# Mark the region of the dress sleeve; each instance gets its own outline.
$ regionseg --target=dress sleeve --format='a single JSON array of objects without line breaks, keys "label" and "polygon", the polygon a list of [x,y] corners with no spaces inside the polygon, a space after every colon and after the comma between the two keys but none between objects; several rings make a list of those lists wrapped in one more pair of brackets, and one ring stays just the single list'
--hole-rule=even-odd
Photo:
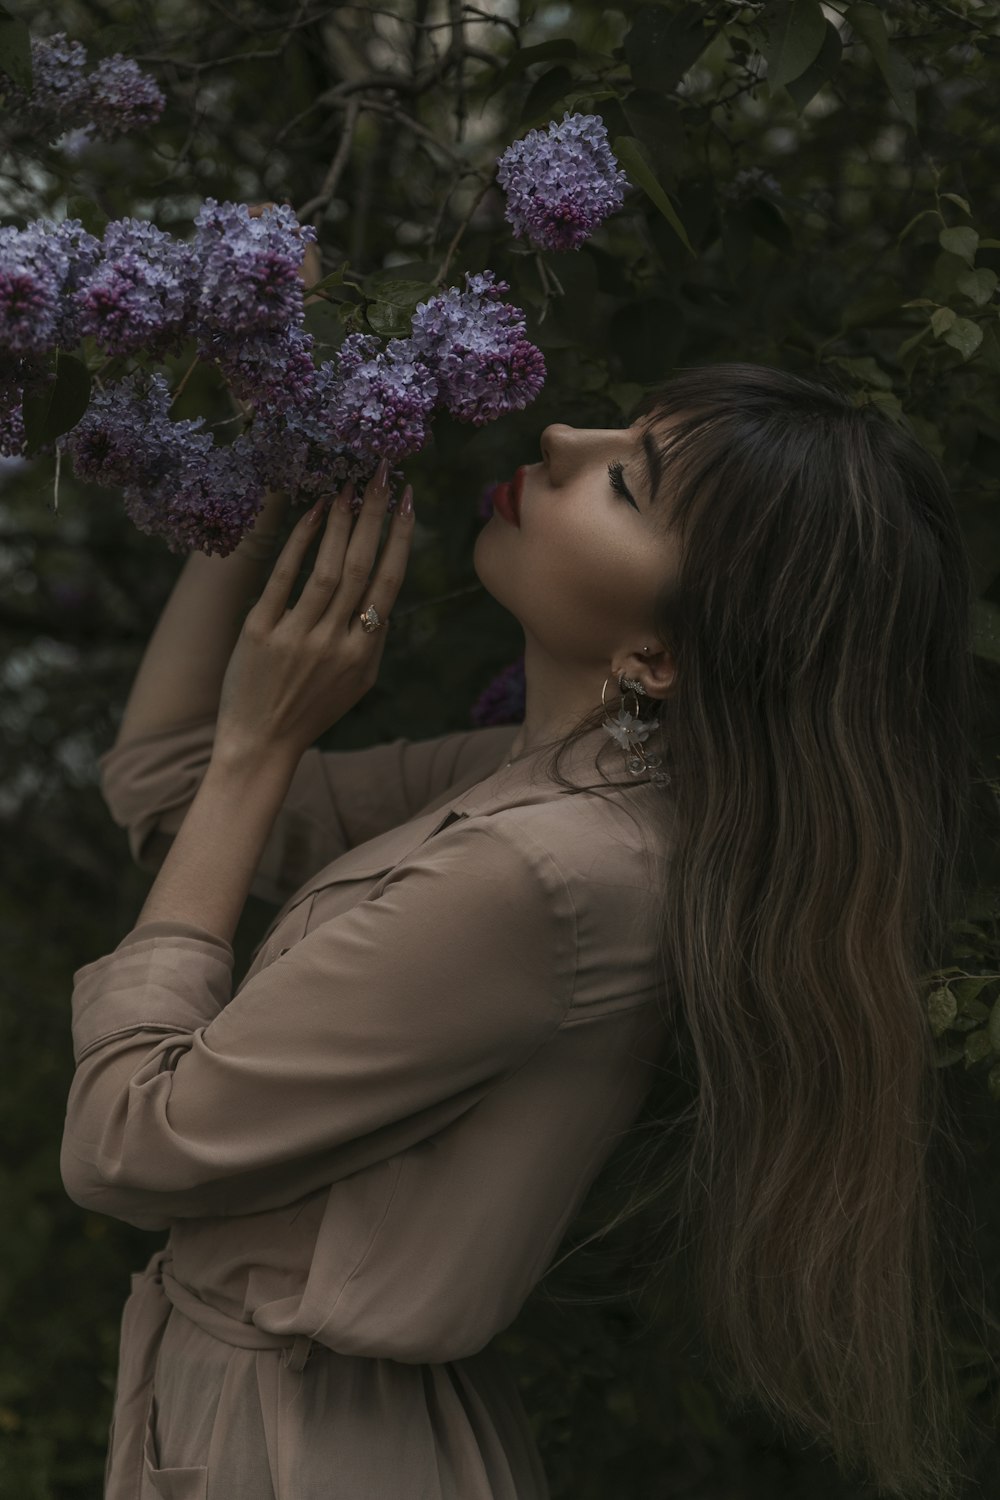
[{"label": "dress sleeve", "polygon": [[278,1207],[425,1139],[456,1119],[527,1060],[559,1028],[571,1004],[576,966],[576,915],[569,888],[546,851],[479,824],[459,825],[427,841],[396,867],[378,894],[320,925],[231,995],[232,947],[194,924],[158,921],[139,925],[112,951],[74,974],[73,1037],[77,1066],[68,1098],[61,1157],[64,1187],[75,1203],[146,1228],[165,1228],[173,1218],[243,1214]]},{"label": "dress sleeve", "polygon": [[[349,850],[412,818],[421,808],[462,781],[487,776],[498,767],[518,730],[509,724],[456,732],[421,740],[398,739],[390,743],[355,750],[327,751],[312,747],[303,754],[270,833],[250,889],[260,899],[280,905],[314,873]],[[205,774],[212,751],[216,724],[215,715],[136,738],[111,748],[98,759],[101,791],[114,823],[127,830],[131,855],[142,870],[158,871]]]}]

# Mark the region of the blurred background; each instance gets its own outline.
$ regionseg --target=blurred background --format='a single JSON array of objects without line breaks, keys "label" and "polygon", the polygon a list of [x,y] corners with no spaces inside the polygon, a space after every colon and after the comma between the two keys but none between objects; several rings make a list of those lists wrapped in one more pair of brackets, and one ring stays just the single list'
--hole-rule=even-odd
[{"label": "blurred background", "polygon": [[[996,1173],[1000,1158],[1000,854],[996,837],[1000,711],[1000,202],[1000,4],[987,0],[882,5],[795,3],[618,4],[404,0],[387,4],[60,0],[58,5],[21,3],[0,13],[0,67],[16,73],[21,20],[37,38],[60,32],[84,44],[91,64],[120,51],[153,76],[168,99],[159,122],[103,141],[79,127],[48,138],[7,101],[0,112],[0,221],[9,225],[76,216],[97,235],[108,220],[135,215],[184,238],[204,199],[289,202],[317,231],[324,275],[349,266],[351,277],[305,313],[324,358],[352,328],[393,334],[413,309],[397,286],[491,267],[507,279],[549,367],[547,386],[531,408],[478,429],[438,418],[431,443],[403,466],[414,487],[417,524],[412,557],[376,687],[320,744],[343,749],[521,718],[520,627],[478,584],[470,559],[493,484],[539,458],[538,435],[549,422],[622,426],[637,397],[681,365],[739,359],[837,378],[908,421],[948,474],[976,571],[975,651],[983,698],[973,860],[980,882],[942,963],[973,977],[939,1043],[964,1128],[978,1213],[977,1244],[991,1279],[1000,1268]],[[68,1010],[74,970],[112,949],[133,925],[149,888],[101,799],[95,759],[112,744],[133,674],[183,560],[130,524],[119,493],[84,483],[47,453],[0,458],[0,936],[2,947],[0,1134],[0,1496],[10,1500],[79,1500],[99,1494],[127,1280],[163,1239],[75,1207],[62,1192],[57,1157],[72,1061]],[[628,1304],[556,1305],[548,1278],[499,1341],[514,1363],[556,1500],[759,1500],[863,1496],[822,1457],[749,1414],[726,1411],[699,1372],[695,1330],[684,1330],[684,1287],[649,1327]],[[600,113],[636,191],[579,252],[537,255],[511,236],[492,172],[509,142],[569,110]],[[207,418],[221,443],[234,435],[233,406],[214,369],[196,366],[172,415]],[[974,1343],[965,1352],[968,1399],[996,1429],[998,1395]],[[239,973],[274,912],[251,896],[234,941]],[[982,1493],[1000,1493],[997,1450],[982,1454]],[[174,387],[192,362],[189,350],[162,366]],[[613,1186],[614,1157],[594,1191]]]}]

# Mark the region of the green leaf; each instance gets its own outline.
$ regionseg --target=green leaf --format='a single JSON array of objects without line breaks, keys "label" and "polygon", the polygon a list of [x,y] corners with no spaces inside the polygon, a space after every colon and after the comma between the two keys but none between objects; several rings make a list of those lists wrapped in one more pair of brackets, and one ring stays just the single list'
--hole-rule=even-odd
[{"label": "green leaf", "polygon": [[929,321],[913,335],[901,343],[896,350],[896,358],[901,360],[918,344],[929,334],[931,330]]},{"label": "green leaf", "polygon": [[993,1050],[988,1033],[985,1028],[966,1034],[964,1051],[967,1068],[981,1061],[992,1054]]},{"label": "green leaf", "polygon": [[971,209],[967,201],[957,194],[950,192],[945,192],[940,195],[953,202],[971,217]]},{"label": "green leaf", "polygon": [[27,23],[22,19],[13,15],[0,5],[0,68],[24,91],[30,93],[33,88],[33,75],[31,63],[30,34]]},{"label": "green leaf", "polygon": [[411,332],[411,315],[409,311],[386,302],[377,301],[368,305],[366,312],[368,323],[375,332],[385,337],[403,337]]},{"label": "green leaf", "polygon": [[998,276],[993,270],[983,267],[965,273],[956,279],[956,288],[971,299],[976,305],[981,306],[988,302],[997,286]]},{"label": "green leaf", "polygon": [[85,230],[99,238],[103,237],[108,220],[91,198],[83,196],[73,196],[67,199],[66,214],[67,219],[76,219],[81,222]]},{"label": "green leaf", "polygon": [[766,32],[766,41],[762,50],[768,67],[767,82],[772,91],[801,76],[818,56],[825,40],[827,24],[819,0],[774,0],[763,11],[760,21]]},{"label": "green leaf", "polygon": [[522,107],[519,122],[521,126],[539,124],[547,120],[557,102],[563,101],[574,85],[574,81],[568,69],[560,65],[542,74],[531,87]]},{"label": "green leaf", "polygon": [[941,216],[938,210],[929,208],[925,208],[913,216],[897,237],[896,244],[899,245],[912,228],[925,216],[930,215],[940,218]]},{"label": "green leaf", "polygon": [[691,255],[696,258],[696,253],[691,245],[683,225],[649,164],[644,146],[636,137],[618,136],[612,144],[613,153],[634,184],[643,190],[667,220]]},{"label": "green leaf", "polygon": [[953,1022],[957,1014],[957,1002],[951,991],[946,986],[933,990],[927,999],[926,1004],[927,1013],[934,1036],[940,1036]]},{"label": "green leaf", "polygon": [[955,322],[958,316],[951,307],[944,306],[936,309],[930,320],[930,326],[935,335],[940,338]]},{"label": "green leaf", "polygon": [[303,319],[303,328],[314,340],[317,345],[328,348],[338,349],[346,336],[346,331],[343,314],[327,302],[319,301],[309,304],[304,310]]},{"label": "green leaf", "polygon": [[1000,1062],[990,1069],[987,1079],[988,1090],[993,1101],[1000,1103]]},{"label": "green leaf", "polygon": [[1000,997],[994,1003],[991,1009],[987,1028],[994,1050],[1000,1053]]},{"label": "green leaf", "polygon": [[979,244],[979,236],[976,230],[965,225],[941,230],[938,237],[939,243],[945,251],[959,256],[965,260],[970,267],[973,265],[977,248]]},{"label": "green leaf", "polygon": [[623,50],[635,86],[662,94],[672,90],[705,49],[714,35],[712,27],[704,24],[707,18],[703,6],[696,4],[686,4],[674,13],[657,4],[647,4],[639,9],[629,31],[624,37]]},{"label": "green leaf", "polygon": [[59,436],[75,427],[87,408],[91,390],[91,378],[85,364],[78,358],[58,350],[55,354],[55,380],[39,392],[24,395],[23,412],[26,441],[25,456],[34,457],[42,447],[51,443]]},{"label": "green leaf", "polygon": [[380,273],[365,279],[364,288],[366,295],[374,297],[380,302],[412,312],[418,304],[436,293],[437,289],[428,282],[403,279]]},{"label": "green leaf", "polygon": [[785,82],[785,87],[800,115],[822,86],[831,79],[841,63],[843,48],[838,29],[829,21],[825,21],[825,34],[819,53],[811,65],[798,77]]},{"label": "green leaf", "polygon": [[917,127],[914,76],[912,67],[905,56],[890,46],[883,14],[876,5],[869,3],[855,3],[846,10],[846,19],[868,47],[888,86],[891,95],[904,119],[916,133]]},{"label": "green leaf", "polygon": [[556,59],[573,60],[579,58],[580,48],[572,38],[554,38],[517,51],[502,68],[497,70],[483,96],[484,102],[490,98],[501,88],[509,84],[535,63]]},{"label": "green leaf", "polygon": [[969,319],[959,317],[943,336],[942,341],[958,350],[962,355],[964,360],[968,360],[978,349],[983,339],[983,328]]},{"label": "green leaf", "polygon": [[978,599],[973,602],[970,614],[972,638],[971,648],[975,655],[1000,664],[1000,607],[984,599]]}]

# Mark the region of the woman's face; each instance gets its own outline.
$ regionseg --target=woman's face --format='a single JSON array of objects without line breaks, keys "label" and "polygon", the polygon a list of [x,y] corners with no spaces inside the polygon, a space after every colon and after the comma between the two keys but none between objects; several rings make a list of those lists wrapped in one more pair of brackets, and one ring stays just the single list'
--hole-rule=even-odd
[{"label": "woman's face", "polygon": [[[477,536],[474,551],[475,572],[489,592],[518,618],[529,638],[573,675],[606,676],[611,667],[633,674],[634,661],[618,667],[619,657],[634,654],[643,661],[642,645],[649,645],[646,661],[661,649],[653,629],[654,600],[678,567],[677,543],[667,534],[666,500],[655,498],[660,470],[652,441],[638,424],[625,429],[588,429],[553,423],[541,435],[542,462],[525,468],[518,527],[495,512]],[[629,493],[615,489],[609,465]]]}]

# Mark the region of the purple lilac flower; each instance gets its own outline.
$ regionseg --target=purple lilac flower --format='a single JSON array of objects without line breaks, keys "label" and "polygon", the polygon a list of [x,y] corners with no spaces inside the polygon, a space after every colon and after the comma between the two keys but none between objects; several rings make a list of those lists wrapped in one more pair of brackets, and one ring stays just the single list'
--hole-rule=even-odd
[{"label": "purple lilac flower", "polygon": [[313,393],[316,371],[312,356],[314,338],[303,329],[293,323],[283,328],[248,334],[238,341],[219,333],[206,332],[201,335],[198,347],[199,356],[206,361],[216,361],[233,395],[243,401],[251,401],[278,410],[306,405]]},{"label": "purple lilac flower", "polygon": [[25,440],[22,410],[22,403],[24,391],[23,361],[17,357],[0,352],[0,457],[20,457]]},{"label": "purple lilac flower", "polygon": [[72,348],[80,341],[72,295],[81,275],[90,273],[100,244],[77,220],[66,220],[57,225],[45,220],[34,220],[21,230],[13,226],[0,226],[0,346],[23,354],[43,354],[57,347]]},{"label": "purple lilac flower", "polygon": [[249,444],[239,437],[231,446],[217,448],[211,445],[202,451],[186,447],[180,451],[168,477],[151,488],[144,485],[128,486],[124,493],[126,512],[138,528],[146,533],[163,537],[172,552],[181,553],[196,548],[208,555],[228,556],[249,529],[262,507],[266,486],[256,469]]},{"label": "purple lilac flower", "polygon": [[143,72],[135,62],[119,52],[98,62],[88,79],[87,112],[93,121],[98,135],[109,141],[117,134],[153,124],[161,117],[166,101],[164,95],[150,75]]},{"label": "purple lilac flower", "polygon": [[76,299],[81,334],[93,336],[101,349],[114,356],[142,352],[153,359],[178,350],[190,321],[197,294],[197,266],[190,249],[150,223],[131,217],[109,222],[101,244],[102,259],[77,292]]},{"label": "purple lilac flower", "polygon": [[528,236],[538,247],[555,251],[576,250],[605,218],[622,207],[628,178],[618,165],[609,145],[606,127],[600,116],[565,113],[561,123],[552,122],[546,132],[534,129],[510,146],[498,160],[497,181],[507,194],[505,213],[516,237]]},{"label": "purple lilac flower", "polygon": [[165,379],[161,374],[144,377],[135,373],[95,394],[81,420],[58,441],[72,457],[74,472],[81,480],[112,486],[137,486],[151,495],[163,479],[173,479],[181,462],[204,458],[214,447],[212,435],[201,430],[205,419],[171,421],[169,411],[172,397]]},{"label": "purple lilac flower", "polygon": [[47,38],[31,37],[32,87],[30,94],[12,82],[4,86],[7,119],[24,133],[42,133],[50,142],[71,128],[92,127],[107,140],[116,134],[155,122],[161,114],[166,100],[153,79],[120,53],[99,62],[89,76],[85,72],[87,61],[85,49],[79,42],[69,42],[63,31]]},{"label": "purple lilac flower", "polygon": [[290,424],[283,413],[269,406],[262,405],[255,410],[251,424],[240,436],[246,445],[257,472],[268,488],[286,490],[293,498],[303,486],[303,478],[308,468],[310,456],[310,445],[306,438]]},{"label": "purple lilac flower", "polygon": [[208,197],[195,219],[196,232],[194,252],[197,259],[200,293],[196,316],[204,334],[217,333],[234,336],[281,328],[292,321],[300,322],[303,308],[303,285],[299,275],[304,246],[317,240],[315,227],[299,224],[292,209],[283,204],[251,219],[246,203],[219,203]]},{"label": "purple lilac flower", "polygon": [[475,727],[522,723],[525,715],[526,692],[524,659],[523,655],[501,671],[487,686],[470,710],[470,720]]},{"label": "purple lilac flower", "polygon": [[327,416],[338,445],[373,467],[381,456],[398,459],[419,451],[426,441],[429,421],[438,393],[437,379],[420,359],[411,340],[391,339],[385,350],[356,362],[356,350],[347,339],[347,353],[341,352]]},{"label": "purple lilac flower", "polygon": [[545,362],[540,350],[525,338],[524,314],[515,306],[501,300],[509,285],[488,271],[477,274],[466,273],[466,292],[453,287],[417,306],[413,315],[411,341],[418,356],[438,379],[441,402],[454,418],[482,425],[507,412],[523,409],[540,392],[545,380]]}]

